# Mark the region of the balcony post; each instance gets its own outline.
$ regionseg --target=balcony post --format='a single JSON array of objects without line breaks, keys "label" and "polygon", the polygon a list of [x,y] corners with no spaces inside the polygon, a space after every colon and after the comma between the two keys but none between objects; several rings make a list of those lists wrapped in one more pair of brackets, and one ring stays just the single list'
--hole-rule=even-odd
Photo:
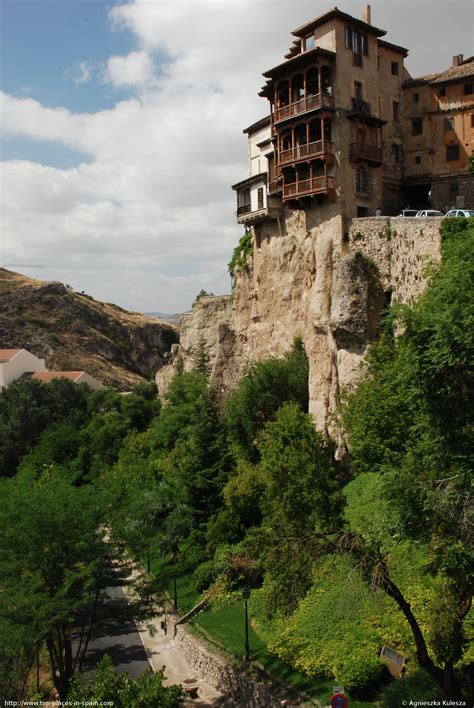
[{"label": "balcony post", "polygon": [[303,78],[303,83],[304,103],[305,109],[306,111],[308,107],[307,104],[307,73],[308,72],[304,71]]}]

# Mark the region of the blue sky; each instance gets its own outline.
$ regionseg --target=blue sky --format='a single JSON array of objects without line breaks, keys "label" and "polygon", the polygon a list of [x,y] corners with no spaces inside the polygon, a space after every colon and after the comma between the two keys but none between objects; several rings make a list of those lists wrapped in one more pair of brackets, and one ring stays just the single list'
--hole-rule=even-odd
[{"label": "blue sky", "polygon": [[[116,0],[1,0],[1,117],[5,136],[0,176],[2,183],[0,237],[0,263],[43,263],[45,269],[24,271],[33,278],[61,280],[100,299],[141,311],[182,311],[188,308],[201,288],[217,293],[230,291],[227,264],[242,229],[235,224],[235,196],[229,186],[247,176],[247,144],[241,130],[267,113],[269,107],[258,95],[264,70],[280,62],[291,41],[291,30],[335,4],[321,0]],[[473,6],[471,0],[372,0],[372,23],[388,30],[387,40],[411,49],[406,65],[413,76],[448,68],[455,53],[472,54]],[[360,18],[363,2],[348,0],[340,8]]]}]

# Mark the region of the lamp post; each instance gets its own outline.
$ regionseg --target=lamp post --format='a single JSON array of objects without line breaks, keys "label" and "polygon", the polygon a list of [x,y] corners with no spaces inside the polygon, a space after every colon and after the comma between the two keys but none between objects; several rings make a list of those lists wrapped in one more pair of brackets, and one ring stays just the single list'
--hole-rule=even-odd
[{"label": "lamp post", "polygon": [[245,616],[245,635],[244,658],[245,663],[250,661],[249,645],[248,624],[248,600],[250,596],[250,589],[245,587],[242,591],[242,595],[244,600]]}]

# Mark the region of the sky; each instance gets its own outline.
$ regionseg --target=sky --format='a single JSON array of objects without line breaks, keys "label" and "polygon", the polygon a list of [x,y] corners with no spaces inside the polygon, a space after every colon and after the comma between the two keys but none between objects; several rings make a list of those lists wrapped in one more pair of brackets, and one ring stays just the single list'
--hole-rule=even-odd
[{"label": "sky", "polygon": [[[201,288],[219,295],[231,291],[227,265],[242,230],[235,222],[235,195],[230,186],[248,175],[246,138],[241,130],[268,113],[267,101],[257,96],[263,83],[262,72],[280,63],[292,41],[291,30],[334,6],[321,0],[108,0],[0,0],[1,51],[0,116],[2,135],[0,246],[0,264],[34,278],[62,281],[95,297],[137,311],[181,312],[187,310]],[[386,40],[411,49],[405,64],[412,77],[449,68],[454,54],[473,55],[474,6],[470,0],[372,0],[372,24],[387,30]],[[341,1],[338,8],[361,18],[363,2]]]}]

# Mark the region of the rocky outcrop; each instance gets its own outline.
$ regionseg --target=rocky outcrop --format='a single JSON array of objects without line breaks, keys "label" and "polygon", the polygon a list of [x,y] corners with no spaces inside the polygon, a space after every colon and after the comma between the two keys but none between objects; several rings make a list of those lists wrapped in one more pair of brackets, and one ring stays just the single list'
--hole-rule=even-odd
[{"label": "rocky outcrop", "polygon": [[84,370],[105,383],[113,386],[119,390],[126,390],[135,384],[148,378],[166,363],[171,346],[179,340],[176,328],[171,325],[137,313],[130,313],[115,305],[100,302],[85,294],[72,291],[59,282],[49,282],[34,280],[0,268],[0,294],[2,307],[0,313],[0,348],[25,348],[46,361],[47,368],[53,370]]},{"label": "rocky outcrop", "polygon": [[[378,336],[381,312],[390,301],[410,303],[426,286],[426,263],[439,260],[439,219],[369,218],[355,219],[347,227],[337,214],[321,223],[317,206],[304,210],[288,210],[281,225],[268,221],[257,227],[254,237],[253,256],[248,259],[247,266],[236,273],[236,284],[233,297],[203,298],[180,323],[181,338],[180,351],[185,368],[192,367],[191,349],[202,334],[209,345],[212,367],[211,382],[223,391],[235,386],[246,362],[284,354],[290,347],[295,336],[303,337],[310,364],[309,388],[311,412],[319,429],[328,433],[329,412],[334,409],[341,389],[354,384],[360,372],[360,365],[368,344]],[[157,380],[163,391],[173,371],[171,365],[158,373]]]}]

